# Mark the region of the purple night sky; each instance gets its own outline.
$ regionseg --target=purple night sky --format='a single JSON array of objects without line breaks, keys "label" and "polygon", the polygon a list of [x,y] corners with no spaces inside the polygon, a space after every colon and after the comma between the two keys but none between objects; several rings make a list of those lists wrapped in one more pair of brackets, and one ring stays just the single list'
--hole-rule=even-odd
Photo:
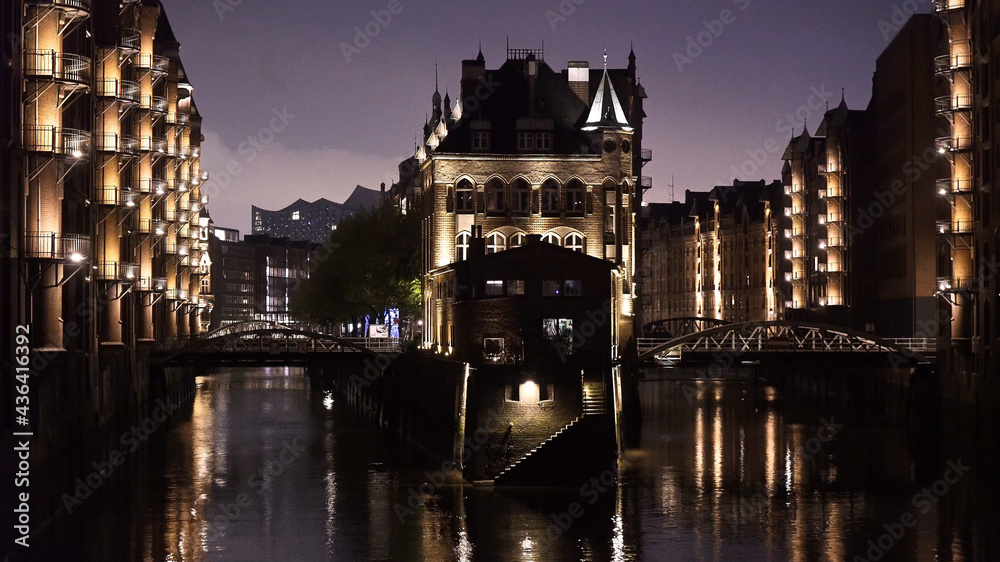
[{"label": "purple night sky", "polygon": [[[827,103],[837,105],[844,87],[850,108],[862,109],[868,104],[875,61],[907,12],[930,12],[931,0],[711,0],[698,2],[579,0],[508,1],[366,0],[348,2],[312,0],[163,0],[204,120],[203,168],[213,173],[211,213],[216,224],[249,231],[251,204],[276,210],[300,198],[343,201],[357,183],[376,190],[381,182],[392,183],[399,161],[412,154],[414,142],[431,107],[435,60],[439,61],[441,92],[457,97],[461,60],[475,57],[480,41],[489,69],[502,65],[508,36],[512,47],[539,48],[544,40],[546,62],[557,72],[570,60],[587,60],[597,69],[607,48],[611,67],[626,67],[630,43],[634,43],[639,76],[647,91],[645,143],[655,154],[645,171],[655,182],[647,200],[669,201],[673,176],[677,195],[740,179],[779,179],[783,146],[806,117],[813,133]],[[347,60],[342,43],[355,44],[356,27],[377,31],[377,35]],[[387,25],[373,22],[372,11],[380,12]],[[692,48],[689,39],[708,47]]]}]

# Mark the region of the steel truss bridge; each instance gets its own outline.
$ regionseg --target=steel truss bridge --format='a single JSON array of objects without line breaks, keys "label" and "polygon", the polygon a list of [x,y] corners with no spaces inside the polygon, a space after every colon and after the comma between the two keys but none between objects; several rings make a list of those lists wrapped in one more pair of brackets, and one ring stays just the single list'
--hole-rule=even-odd
[{"label": "steel truss bridge", "polygon": [[823,324],[769,321],[722,325],[672,338],[642,338],[637,340],[640,361],[654,361],[663,364],[676,364],[686,360],[715,361],[728,358],[731,363],[781,357],[835,356],[866,357],[877,360],[879,355],[892,365],[912,366],[932,363],[936,348],[936,340],[932,338],[886,339],[848,328]]},{"label": "steel truss bridge", "polygon": [[364,356],[395,355],[401,352],[404,342],[397,338],[341,338],[319,333],[296,329],[277,323],[261,321],[253,321],[229,325],[209,333],[183,347],[158,354],[153,360],[162,366],[273,365],[307,365],[319,359],[331,359],[348,356],[360,357]]}]

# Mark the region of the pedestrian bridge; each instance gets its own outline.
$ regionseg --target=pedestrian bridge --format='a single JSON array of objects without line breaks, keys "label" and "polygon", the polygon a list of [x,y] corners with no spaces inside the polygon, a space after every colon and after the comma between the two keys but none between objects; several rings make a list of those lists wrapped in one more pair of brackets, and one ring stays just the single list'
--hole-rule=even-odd
[{"label": "pedestrian bridge", "polygon": [[274,322],[254,321],[225,326],[179,348],[158,353],[153,359],[158,364],[169,367],[185,366],[250,365],[307,365],[319,359],[333,359],[339,356],[380,355],[395,355],[401,352],[405,342],[398,338],[343,338],[321,333],[300,330]]},{"label": "pedestrian bridge", "polygon": [[886,339],[851,329],[832,325],[775,321],[732,324],[725,324],[673,338],[642,338],[637,340],[639,361],[653,361],[669,365],[688,360],[718,360],[726,358],[733,362],[797,356],[869,356],[875,360],[880,357],[893,365],[932,364],[937,342],[932,338]]}]

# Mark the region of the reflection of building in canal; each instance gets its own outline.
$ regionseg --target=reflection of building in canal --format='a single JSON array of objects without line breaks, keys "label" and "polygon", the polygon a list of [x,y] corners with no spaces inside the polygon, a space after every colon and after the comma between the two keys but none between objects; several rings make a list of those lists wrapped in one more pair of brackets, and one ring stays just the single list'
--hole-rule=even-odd
[{"label": "reflection of building in canal", "polygon": [[[648,477],[649,467],[661,467],[659,476],[648,482],[662,515],[657,524],[677,531],[677,541],[689,541],[693,551],[722,553],[736,552],[762,560],[845,560],[867,549],[863,535],[875,539],[886,531],[874,523],[858,532],[858,521],[897,521],[903,512],[919,513],[912,503],[912,490],[920,490],[921,477],[908,469],[912,455],[910,443],[902,429],[874,431],[859,419],[824,416],[814,409],[789,407],[790,396],[781,397],[773,388],[755,389],[753,385],[697,383],[642,383],[640,393],[644,412],[657,412],[645,421],[642,446],[627,454],[626,477]],[[893,549],[897,559],[919,559],[916,553],[933,551],[939,511],[918,516],[917,523]],[[626,529],[632,521],[648,522],[649,498],[625,489],[623,498]],[[834,423],[842,425],[835,438],[825,441]]]}]

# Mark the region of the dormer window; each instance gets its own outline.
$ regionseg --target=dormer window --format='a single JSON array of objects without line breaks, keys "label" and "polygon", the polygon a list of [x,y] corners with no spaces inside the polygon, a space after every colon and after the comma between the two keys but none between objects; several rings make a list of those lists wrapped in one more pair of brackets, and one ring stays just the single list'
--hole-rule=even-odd
[{"label": "dormer window", "polygon": [[488,151],[490,148],[490,135],[488,131],[476,131],[472,133],[472,151]]},{"label": "dormer window", "polygon": [[549,132],[518,132],[518,151],[523,152],[550,152],[552,149],[552,134]]}]

